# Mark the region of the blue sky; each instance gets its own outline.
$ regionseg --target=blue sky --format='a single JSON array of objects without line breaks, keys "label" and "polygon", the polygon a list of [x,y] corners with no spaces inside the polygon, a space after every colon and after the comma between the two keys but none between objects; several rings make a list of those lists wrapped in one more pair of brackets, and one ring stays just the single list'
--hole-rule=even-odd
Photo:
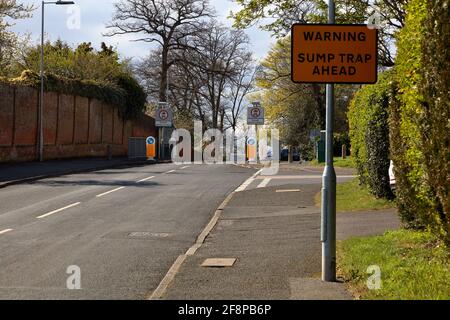
[{"label": "blue sky", "polygon": [[[71,29],[67,27],[67,21],[71,15],[68,11],[70,6],[64,6],[46,5],[46,20],[46,36],[52,40],[60,38],[73,45],[82,42],[91,42],[97,49],[103,40],[111,45],[117,47],[122,57],[141,58],[147,55],[152,48],[150,44],[138,42],[131,42],[132,36],[103,37],[102,34],[106,31],[105,26],[112,16],[114,11],[113,4],[117,0],[75,0],[81,14],[81,24],[80,29]],[[33,18],[17,21],[13,30],[20,33],[30,33],[33,41],[38,42],[40,35],[40,22],[41,16],[40,5],[41,1],[37,0],[19,0],[19,2],[27,4],[33,4],[38,8],[34,12]],[[256,58],[260,59],[264,57],[270,48],[270,44],[274,42],[269,33],[262,31],[254,27],[246,31],[251,40],[252,50]],[[237,10],[237,5],[230,0],[210,0],[211,5],[216,9],[219,21],[231,27],[232,22],[226,18],[231,10]]]}]

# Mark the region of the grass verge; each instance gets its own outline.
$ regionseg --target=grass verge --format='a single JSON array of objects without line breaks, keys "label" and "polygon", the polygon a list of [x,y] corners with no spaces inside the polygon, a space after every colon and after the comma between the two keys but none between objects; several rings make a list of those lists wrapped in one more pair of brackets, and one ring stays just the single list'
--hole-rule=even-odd
[{"label": "grass verge", "polygon": [[[339,272],[348,284],[355,297],[363,299],[404,300],[425,300],[450,299],[450,249],[430,233],[407,230],[390,231],[381,236],[362,238],[354,238],[340,242],[338,246],[338,264]],[[379,266],[381,273],[381,288],[377,290],[368,290],[367,282],[373,273],[367,273],[368,266]]]},{"label": "grass verge", "polygon": [[[381,210],[395,207],[395,202],[382,199],[375,198],[365,186],[360,186],[358,179],[354,179],[354,180],[337,185],[337,191],[336,195],[337,199],[337,212],[350,212],[368,210]],[[317,206],[320,206],[321,200],[321,193],[316,195],[315,201]]]},{"label": "grass verge", "polygon": [[[335,157],[334,160],[334,165],[335,167],[348,168],[356,168],[352,158],[351,157],[345,158],[347,159],[342,159],[342,157]],[[323,167],[325,166],[325,163],[317,163],[319,162],[315,159],[310,162],[310,165],[314,166]]]}]

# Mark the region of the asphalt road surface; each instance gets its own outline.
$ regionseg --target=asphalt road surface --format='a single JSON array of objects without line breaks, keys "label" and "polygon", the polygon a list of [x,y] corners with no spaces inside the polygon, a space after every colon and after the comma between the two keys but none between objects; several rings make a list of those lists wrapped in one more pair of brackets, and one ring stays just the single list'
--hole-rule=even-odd
[{"label": "asphalt road surface", "polygon": [[[234,190],[253,174],[256,170],[234,166],[214,166],[202,165],[178,166],[170,164],[155,165],[122,169],[106,170],[42,180],[31,183],[13,186],[0,190],[0,299],[146,299],[158,285],[174,261],[192,245],[226,195]],[[79,283],[74,278],[80,270],[80,290],[69,290]]]}]

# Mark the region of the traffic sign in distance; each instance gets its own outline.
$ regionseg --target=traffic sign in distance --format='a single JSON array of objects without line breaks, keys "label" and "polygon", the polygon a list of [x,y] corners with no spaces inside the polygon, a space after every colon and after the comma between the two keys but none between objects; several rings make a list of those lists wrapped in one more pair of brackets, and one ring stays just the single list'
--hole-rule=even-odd
[{"label": "traffic sign in distance", "polygon": [[155,158],[156,154],[156,140],[153,136],[149,136],[146,140],[146,152],[147,158],[151,158],[149,159]]},{"label": "traffic sign in distance", "polygon": [[299,83],[345,83],[352,84],[377,83],[378,44],[378,29],[371,29],[366,25],[308,24],[295,24],[292,28],[291,73],[292,81]]},{"label": "traffic sign in distance", "polygon": [[265,125],[264,108],[257,104],[252,105],[254,106],[248,108],[247,119],[247,124],[250,125]]},{"label": "traffic sign in distance", "polygon": [[165,105],[161,105],[156,109],[155,116],[155,123],[156,127],[172,127],[173,125],[173,116],[171,108]]}]

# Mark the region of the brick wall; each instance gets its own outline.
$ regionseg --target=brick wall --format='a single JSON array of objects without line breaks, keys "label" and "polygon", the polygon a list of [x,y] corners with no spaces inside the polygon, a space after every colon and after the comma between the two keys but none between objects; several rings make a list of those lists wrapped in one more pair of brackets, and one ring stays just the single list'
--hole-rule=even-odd
[{"label": "brick wall", "polygon": [[[111,145],[114,156],[123,156],[127,155],[128,140],[130,136],[139,137],[156,136],[157,132],[153,118],[143,115],[134,121],[123,121],[119,115],[118,108],[94,99],[51,92],[47,92],[44,96],[44,159],[52,159],[103,156],[107,156],[107,146]],[[21,161],[32,161],[37,159],[39,93],[34,88],[9,86],[0,84],[0,162]]]}]

